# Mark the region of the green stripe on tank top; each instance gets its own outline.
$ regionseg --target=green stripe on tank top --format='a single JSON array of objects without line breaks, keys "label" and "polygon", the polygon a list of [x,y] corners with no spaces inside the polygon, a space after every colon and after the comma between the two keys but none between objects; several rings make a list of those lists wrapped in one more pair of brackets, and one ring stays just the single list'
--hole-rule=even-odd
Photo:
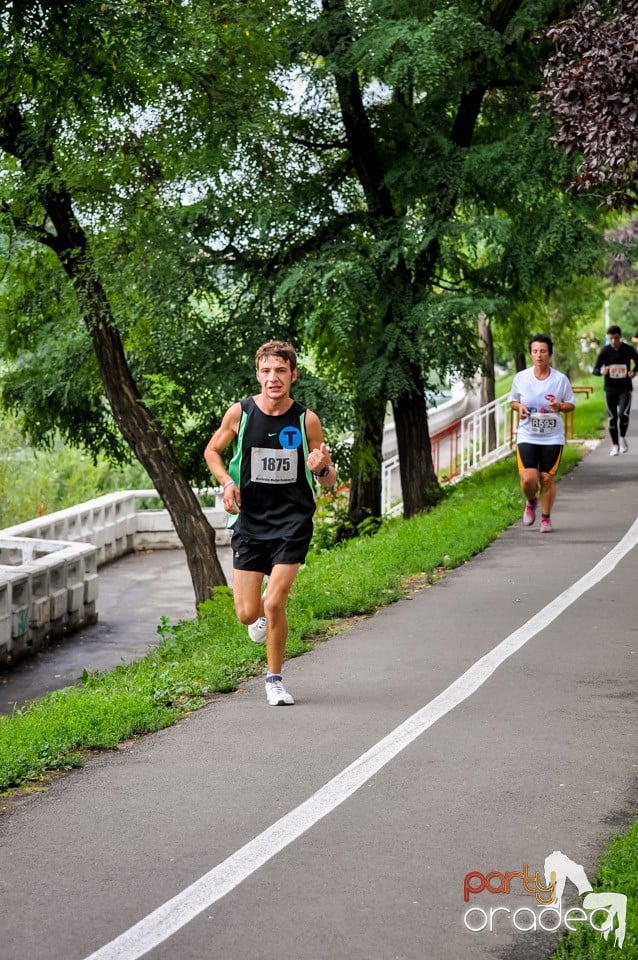
[{"label": "green stripe on tank top", "polygon": [[[243,437],[247,420],[247,413],[242,408],[238,432],[234,442],[232,456],[228,466],[228,471],[231,478],[235,483],[239,489],[240,487],[243,445]],[[228,514],[227,526],[232,527],[237,520],[239,514]]]},{"label": "green stripe on tank top", "polygon": [[304,461],[306,477],[310,487],[314,492],[314,487],[312,475],[307,463],[309,454],[309,449],[306,431],[305,416],[306,418],[306,411],[303,411],[300,415],[300,422],[304,455]]}]

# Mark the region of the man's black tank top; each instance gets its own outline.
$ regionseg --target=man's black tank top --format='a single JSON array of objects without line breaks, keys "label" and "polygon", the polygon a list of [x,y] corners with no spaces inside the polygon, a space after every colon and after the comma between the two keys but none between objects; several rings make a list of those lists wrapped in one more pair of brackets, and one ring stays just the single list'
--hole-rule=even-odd
[{"label": "man's black tank top", "polygon": [[275,416],[264,414],[251,397],[241,401],[241,415],[238,433],[234,443],[229,473],[241,491],[241,509],[233,524],[232,514],[229,522],[238,533],[258,539],[295,538],[311,534],[315,503],[312,476],[307,466],[309,451],[305,425],[306,408],[295,401],[285,413]]}]

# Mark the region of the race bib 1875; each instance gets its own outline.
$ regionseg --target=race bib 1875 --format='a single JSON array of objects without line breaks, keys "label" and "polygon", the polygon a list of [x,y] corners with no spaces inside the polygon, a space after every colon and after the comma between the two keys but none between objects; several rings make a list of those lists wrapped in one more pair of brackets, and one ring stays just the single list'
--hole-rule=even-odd
[{"label": "race bib 1875", "polygon": [[275,449],[254,447],[251,451],[251,482],[266,483],[272,484],[291,483],[297,479],[298,459],[298,449]]}]

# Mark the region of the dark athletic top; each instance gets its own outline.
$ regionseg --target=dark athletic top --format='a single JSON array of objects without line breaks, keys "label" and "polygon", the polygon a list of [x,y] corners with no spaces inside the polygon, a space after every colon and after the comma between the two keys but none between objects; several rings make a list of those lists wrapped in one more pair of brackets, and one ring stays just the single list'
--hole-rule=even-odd
[{"label": "dark athletic top", "polygon": [[604,390],[616,394],[624,393],[633,390],[632,378],[627,376],[632,360],[636,371],[638,375],[638,354],[634,348],[628,344],[621,341],[616,351],[609,344],[602,348],[596,360],[593,370],[594,375],[601,375],[601,366],[607,366],[611,368],[605,375]]},{"label": "dark athletic top", "polygon": [[241,492],[241,506],[239,515],[230,515],[229,523],[240,534],[258,539],[289,539],[302,537],[312,533],[315,504],[312,475],[307,466],[308,448],[305,420],[307,409],[295,401],[286,413],[275,416],[264,414],[251,397],[241,401],[241,414],[239,428],[228,470]]}]

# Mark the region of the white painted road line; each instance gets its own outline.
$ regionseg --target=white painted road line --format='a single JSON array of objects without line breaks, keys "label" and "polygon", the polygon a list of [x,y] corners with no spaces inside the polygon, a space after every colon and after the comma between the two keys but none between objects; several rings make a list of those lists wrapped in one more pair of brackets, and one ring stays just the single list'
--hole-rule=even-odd
[{"label": "white painted road line", "polygon": [[596,566],[478,661],[433,700],[406,720],[304,802],[191,885],[112,941],[89,956],[85,960],[135,960],[159,945],[232,890],[348,798],[419,736],[480,688],[499,667],[538,633],[546,628],[572,604],[611,572],[619,561],[638,544],[638,519],[623,538]]}]

